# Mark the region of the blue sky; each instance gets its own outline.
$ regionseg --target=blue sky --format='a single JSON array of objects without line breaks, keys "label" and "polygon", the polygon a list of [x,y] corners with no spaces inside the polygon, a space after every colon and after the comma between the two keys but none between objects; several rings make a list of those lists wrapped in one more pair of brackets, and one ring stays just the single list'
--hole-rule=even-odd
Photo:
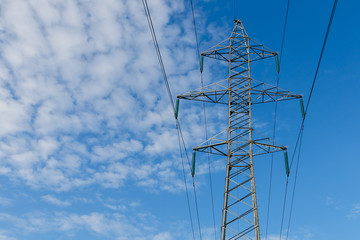
[{"label": "blue sky", "polygon": [[[0,6],[0,240],[61,239],[175,240],[192,238],[173,113],[168,100],[141,1],[109,0],[25,0],[21,1],[1,0]],[[360,212],[359,173],[359,125],[360,115],[358,106],[360,39],[357,1],[339,1],[336,13],[306,121],[299,173],[289,240],[355,239],[359,236]],[[280,87],[303,95],[306,101],[311,86],[333,2],[304,0],[291,2],[280,76]],[[189,1],[148,0],[173,96],[200,87],[200,77]],[[237,1],[236,14],[242,21],[250,37],[275,51],[280,52],[286,0],[260,1]],[[201,52],[228,37],[233,27],[233,1],[194,1]],[[214,239],[206,156],[198,155],[196,183],[203,240]],[[282,154],[274,157],[274,174],[270,213],[268,240],[279,240],[282,203],[286,178]],[[297,101],[279,104],[277,131],[277,141],[293,151],[301,117],[299,105]],[[180,119],[188,149],[204,141],[205,137],[201,104],[182,101],[180,105]],[[255,162],[262,239],[265,239],[266,212],[270,157],[263,157]],[[216,224],[220,226],[224,178],[224,159],[211,157]],[[272,117],[274,106],[270,104],[254,110],[255,128],[268,136],[272,135]],[[252,77],[270,84],[276,83],[276,69],[273,60],[254,66]],[[221,107],[208,105],[209,137],[225,128],[225,118]],[[205,58],[204,81],[210,83],[225,78],[216,62]],[[197,230],[192,190],[189,186],[193,221]],[[294,178],[293,173],[290,177],[290,191]],[[285,222],[289,216],[287,207]]]}]

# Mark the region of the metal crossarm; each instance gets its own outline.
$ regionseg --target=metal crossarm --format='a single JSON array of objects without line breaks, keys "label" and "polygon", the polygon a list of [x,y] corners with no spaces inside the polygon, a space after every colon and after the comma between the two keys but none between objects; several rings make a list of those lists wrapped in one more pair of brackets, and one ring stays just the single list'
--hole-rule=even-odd
[{"label": "metal crossarm", "polygon": [[[176,96],[180,99],[192,100],[211,103],[218,103],[227,105],[229,100],[228,99],[230,88],[233,96],[236,101],[232,101],[232,104],[236,104],[241,105],[248,100],[247,93],[249,90],[246,85],[248,82],[248,80],[242,81],[234,81],[231,87],[225,86],[225,83],[229,81],[226,79],[213,84],[208,85],[190,92]],[[252,79],[250,79],[251,83],[251,103],[253,104],[266,103],[289,100],[298,99],[302,98],[302,96],[280,88]]]}]

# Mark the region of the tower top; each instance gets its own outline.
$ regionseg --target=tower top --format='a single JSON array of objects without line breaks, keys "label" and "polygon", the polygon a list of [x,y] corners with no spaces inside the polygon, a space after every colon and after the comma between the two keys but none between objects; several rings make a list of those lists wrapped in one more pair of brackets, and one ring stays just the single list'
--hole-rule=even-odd
[{"label": "tower top", "polygon": [[238,23],[242,24],[241,20],[237,19],[236,20],[235,18],[234,23]]}]

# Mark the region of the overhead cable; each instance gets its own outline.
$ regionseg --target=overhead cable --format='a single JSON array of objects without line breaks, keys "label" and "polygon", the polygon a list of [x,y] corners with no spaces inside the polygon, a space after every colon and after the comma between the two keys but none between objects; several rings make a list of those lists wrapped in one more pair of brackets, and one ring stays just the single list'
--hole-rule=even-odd
[{"label": "overhead cable", "polygon": [[[172,96],[170,87],[161,55],[161,54],[157,39],[155,30],[152,22],[151,15],[147,2],[147,0],[142,0],[142,1],[147,19],[152,37],[155,48],[162,73],[165,84],[172,108],[173,108],[174,115],[175,117],[175,105]],[[189,158],[187,153],[184,139],[182,133],[179,121],[175,118],[178,132],[178,136],[180,135],[182,139],[182,143],[183,143],[186,156],[190,166],[190,163]],[[196,193],[195,184],[193,181],[194,192],[198,222],[199,231],[200,239],[202,239],[201,232],[199,217],[198,207]],[[190,205],[188,201],[188,206],[190,211]],[[185,179],[185,184],[187,187],[186,180],[186,176]],[[184,164],[183,167],[183,172],[185,172],[184,168]],[[191,214],[190,213],[190,218],[191,218]],[[181,149],[180,147],[180,151],[182,151]],[[191,224],[192,224],[192,220],[191,220]],[[192,228],[193,230],[193,225]]]},{"label": "overhead cable", "polygon": [[[269,183],[268,201],[267,206],[267,210],[266,229],[266,233],[265,235],[267,240],[268,233],[268,229],[270,213],[271,194],[272,188],[272,181],[273,171],[274,153],[272,153],[271,156],[270,170]],[[290,0],[288,0],[287,3],[284,25],[282,36],[282,40],[281,44],[279,60],[279,69],[281,69],[281,64],[283,51],[285,39],[287,23],[288,19],[289,8],[290,4]],[[273,141],[275,142],[276,133],[277,115],[277,111],[278,103],[276,100],[275,105],[274,116],[273,137]],[[278,89],[280,76],[280,71],[278,71],[276,89]]]},{"label": "overhead cable", "polygon": [[309,106],[313,92],[314,88],[317,78],[318,73],[321,63],[323,55],[326,45],[328,37],[331,27],[335,13],[337,5],[338,0],[335,0],[329,21],[327,29],[323,43],[320,55],[315,73],[308,100],[306,106],[304,115],[298,136],[294,152],[290,166],[290,170],[293,163],[294,157],[299,140],[301,135],[301,131],[303,131],[305,119],[306,119],[307,114]]},{"label": "overhead cable", "polygon": [[[210,190],[211,197],[212,211],[214,235],[215,240],[217,239],[216,232],[216,225],[215,216],[214,203],[213,190],[212,175],[211,170],[210,153],[207,153],[208,167],[209,176]],[[200,52],[198,36],[197,31],[196,21],[195,17],[193,0],[190,0],[193,22],[194,32],[196,43],[198,61],[201,66],[201,61],[200,56],[201,56]],[[207,123],[206,106],[204,100],[203,102],[203,112],[204,118],[205,134],[205,138],[208,139],[208,130]],[[202,71],[200,71],[201,83],[202,89],[204,88],[204,84]]]},{"label": "overhead cable", "polygon": [[[312,84],[305,110],[304,115],[299,132],[296,143],[295,147],[290,166],[290,170],[291,170],[297,149],[299,145],[298,160],[296,167],[296,172],[295,176],[294,185],[291,202],[289,219],[288,224],[287,236],[286,239],[288,239],[289,232],[292,214],[293,205],[294,199],[297,180],[298,174],[298,168],[300,160],[300,152],[303,135],[304,128],[304,124],[307,114],[309,106],[315,85],[318,73],[322,60],[327,41],[335,14],[338,1],[339,0],[334,0],[334,2],[332,10],[328,24],[322,47],[317,66]],[[281,238],[281,231],[280,233],[280,240]]]},{"label": "overhead cable", "polygon": [[185,169],[184,165],[184,161],[182,152],[181,141],[179,131],[178,125],[177,124],[178,138],[179,146],[181,159],[183,174],[184,179],[184,183],[186,190],[186,194],[188,209],[190,217],[191,228],[192,232],[193,238],[195,240],[195,236],[193,224],[191,210],[189,197],[188,190],[187,182],[186,177]]}]

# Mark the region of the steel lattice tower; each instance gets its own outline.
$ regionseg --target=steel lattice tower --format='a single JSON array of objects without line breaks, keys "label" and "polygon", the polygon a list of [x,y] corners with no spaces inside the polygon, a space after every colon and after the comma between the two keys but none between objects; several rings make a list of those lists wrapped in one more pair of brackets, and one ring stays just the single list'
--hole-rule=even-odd
[{"label": "steel lattice tower", "polygon": [[287,148],[278,144],[254,130],[252,126],[252,106],[256,104],[286,100],[301,98],[301,96],[255,80],[250,77],[250,66],[252,62],[272,57],[277,57],[277,53],[250,39],[247,34],[241,21],[235,19],[235,26],[229,38],[206,51],[201,53],[202,57],[208,57],[228,63],[228,78],[193,91],[177,96],[178,99],[186,99],[228,105],[228,128],[194,148],[194,151],[211,153],[227,157],[224,199],[222,215],[221,240],[230,239],[260,239],[260,234],[255,181],[254,177],[253,158],[259,155],[285,150]]}]

